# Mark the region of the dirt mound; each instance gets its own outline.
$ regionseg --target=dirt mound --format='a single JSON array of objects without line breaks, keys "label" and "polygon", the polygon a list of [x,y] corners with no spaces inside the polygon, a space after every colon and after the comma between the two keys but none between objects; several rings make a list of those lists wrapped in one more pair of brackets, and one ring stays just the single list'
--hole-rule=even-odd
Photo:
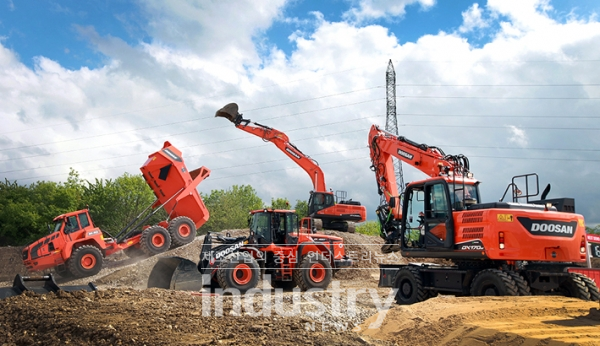
[{"label": "dirt mound", "polygon": [[[393,296],[389,289],[377,287],[380,263],[407,263],[398,253],[384,255],[381,251],[382,240],[378,237],[329,231],[325,233],[343,237],[347,253],[355,262],[351,268],[339,270],[329,290],[310,294],[291,292],[274,291],[267,282],[259,284],[263,293],[250,298],[215,295],[198,296],[194,293],[145,288],[149,273],[158,259],[164,256],[179,256],[197,263],[203,238],[199,237],[192,243],[157,256],[133,260],[121,254],[109,257],[105,266],[98,275],[69,282],[59,280],[60,284],[70,285],[94,282],[101,290],[97,292],[79,292],[37,295],[30,292],[0,301],[0,345],[28,345],[33,344],[56,345],[206,345],[227,344],[294,345],[298,344],[317,345],[339,344],[344,345],[513,345],[600,345],[600,315],[598,303],[563,297],[467,297],[439,296],[411,306],[385,305]],[[223,231],[234,236],[248,235],[248,230]],[[433,260],[410,258],[412,262]],[[258,312],[267,305],[271,309]],[[11,281],[1,286],[11,286]]]},{"label": "dirt mound", "polygon": [[[117,289],[111,289],[93,293],[81,292],[50,294],[40,296],[30,293],[0,301],[0,325],[3,331],[0,335],[0,345],[31,345],[35,344],[54,345],[208,345],[224,344],[237,345],[241,344],[260,345],[330,345],[334,344],[353,345],[369,344],[360,336],[350,331],[325,331],[308,328],[312,321],[303,317],[291,317],[251,316],[236,316],[232,299],[228,298],[222,300],[222,315],[214,306],[203,316],[203,298],[180,292],[152,289],[142,291]],[[377,342],[373,344],[389,344],[384,342]]]},{"label": "dirt mound", "polygon": [[502,297],[467,297],[439,296],[421,303],[408,306],[395,306],[389,310],[381,326],[374,329],[368,329],[369,325],[375,320],[376,316],[369,318],[360,326],[355,329],[359,334],[399,344],[424,345],[509,345],[517,344],[538,345],[600,345],[600,315],[597,302],[587,302],[578,299],[554,296]]},{"label": "dirt mound", "polygon": [[0,281],[12,281],[16,274],[26,274],[26,269],[22,262],[21,257],[22,247],[2,247],[0,250]]}]

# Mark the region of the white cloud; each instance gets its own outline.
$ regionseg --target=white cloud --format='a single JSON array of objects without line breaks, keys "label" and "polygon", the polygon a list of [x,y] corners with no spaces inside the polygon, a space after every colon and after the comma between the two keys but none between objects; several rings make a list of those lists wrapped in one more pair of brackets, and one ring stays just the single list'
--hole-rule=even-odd
[{"label": "white cloud", "polygon": [[405,7],[415,4],[419,4],[423,9],[427,9],[435,5],[436,0],[359,0],[357,6],[353,7],[344,14],[344,18],[348,20],[355,21],[359,23],[375,19],[390,17],[401,17],[405,15]]},{"label": "white cloud", "polygon": [[509,128],[510,136],[508,139],[509,142],[514,143],[520,147],[526,147],[528,143],[526,133],[524,130],[510,124]]},{"label": "white cloud", "polygon": [[[292,36],[296,49],[287,56],[275,47],[267,51],[267,57],[258,53],[254,40],[279,17],[283,0],[254,6],[254,2],[144,2],[150,43],[132,45],[89,27],[79,27],[80,34],[108,58],[102,68],[70,70],[47,58],[37,57],[35,69],[27,68],[13,51],[0,43],[0,117],[4,122],[0,135],[0,170],[6,178],[27,183],[40,179],[65,181],[69,166],[78,169],[85,179],[117,177],[124,172],[136,173],[147,156],[168,140],[181,150],[190,170],[203,165],[212,170],[211,176],[198,187],[203,192],[244,184],[252,185],[266,203],[273,197],[286,197],[291,201],[307,198],[311,185],[309,177],[272,144],[238,130],[224,119],[214,119],[214,112],[228,102],[237,102],[245,117],[285,132],[296,146],[319,162],[332,189],[348,190],[349,197],[367,204],[371,219],[378,199],[368,157],[367,132],[372,123],[385,124],[385,72],[389,58],[393,59],[397,75],[399,133],[414,141],[439,146],[448,154],[462,153],[470,157],[471,167],[481,181],[485,201],[497,200],[513,175],[536,171],[542,181],[553,181],[552,197],[576,197],[579,210],[592,222],[600,222],[593,210],[600,209],[596,196],[583,186],[591,185],[598,163],[591,161],[576,162],[578,170],[565,172],[565,160],[590,159],[589,152],[539,149],[582,149],[600,147],[600,139],[587,129],[597,127],[596,120],[577,116],[596,114],[596,101],[577,98],[600,97],[597,85],[600,73],[590,61],[600,58],[600,24],[591,19],[558,23],[547,17],[548,1],[489,1],[485,10],[506,18],[499,34],[485,46],[474,49],[460,33],[428,35],[402,45],[386,27],[375,25],[358,27],[348,22],[329,22],[317,16],[315,31]],[[405,166],[405,182],[424,178],[420,172]],[[365,2],[376,16],[383,2]],[[585,130],[562,130],[574,126]],[[394,3],[406,7],[407,1]],[[419,2],[423,7],[434,2]]]},{"label": "white cloud", "polygon": [[460,33],[467,33],[479,29],[488,27],[489,23],[483,19],[482,14],[482,10],[477,3],[475,3],[465,11],[463,13],[462,11],[463,23],[459,28]]}]

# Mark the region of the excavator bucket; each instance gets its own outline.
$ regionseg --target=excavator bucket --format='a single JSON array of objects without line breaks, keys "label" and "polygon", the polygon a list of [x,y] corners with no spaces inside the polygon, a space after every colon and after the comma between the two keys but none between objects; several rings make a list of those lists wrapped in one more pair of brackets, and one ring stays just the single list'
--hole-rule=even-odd
[{"label": "excavator bucket", "polygon": [[83,290],[90,292],[98,289],[91,281],[88,285],[74,286],[67,286],[61,287],[57,285],[52,275],[52,274],[39,277],[30,277],[17,274],[13,283],[13,287],[0,288],[0,299],[2,299],[14,296],[19,295],[26,291],[31,291],[40,294],[45,294],[51,292],[57,292],[60,290],[68,292]]},{"label": "excavator bucket", "polygon": [[187,259],[179,257],[165,257],[160,259],[153,268],[150,274],[147,287],[152,288],[154,287],[159,288],[190,291],[201,291],[203,286],[202,274],[198,271],[197,264]]},{"label": "excavator bucket", "polygon": [[216,112],[215,117],[222,117],[226,118],[232,122],[233,123],[237,124],[241,118],[241,114],[238,113],[238,105],[235,103],[230,103],[225,106]]}]

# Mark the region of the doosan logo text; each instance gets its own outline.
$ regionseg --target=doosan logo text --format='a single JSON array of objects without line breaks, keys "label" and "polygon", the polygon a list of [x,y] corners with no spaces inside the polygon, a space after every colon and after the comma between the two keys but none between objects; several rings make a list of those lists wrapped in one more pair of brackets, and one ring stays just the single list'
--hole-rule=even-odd
[{"label": "doosan logo text", "polygon": [[298,154],[288,147],[285,148],[286,152],[287,152],[291,155],[297,159],[301,159],[300,155]]},{"label": "doosan logo text", "polygon": [[243,241],[238,243],[237,243],[229,247],[224,250],[217,253],[216,252],[215,258],[218,260],[225,257],[226,256],[240,248],[244,245]]},{"label": "doosan logo text", "polygon": [[544,223],[542,224],[533,222],[531,227],[531,231],[534,232],[549,232],[569,234],[573,234],[574,231],[572,226],[563,225],[557,224],[548,224]]},{"label": "doosan logo text", "polygon": [[410,153],[407,152],[400,149],[397,150],[398,155],[402,156],[410,160],[412,160],[414,156]]}]

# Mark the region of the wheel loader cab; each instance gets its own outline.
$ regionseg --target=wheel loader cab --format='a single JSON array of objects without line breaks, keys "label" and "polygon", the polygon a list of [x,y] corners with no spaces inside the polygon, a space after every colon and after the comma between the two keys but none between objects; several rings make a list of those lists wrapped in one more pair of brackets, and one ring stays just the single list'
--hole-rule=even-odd
[{"label": "wheel loader cab", "polygon": [[282,245],[295,243],[294,238],[297,242],[298,226],[298,222],[297,215],[290,211],[286,212],[266,211],[257,212],[253,213],[250,224],[250,230],[254,235],[254,243],[260,245],[264,245],[266,246],[272,244]]}]

